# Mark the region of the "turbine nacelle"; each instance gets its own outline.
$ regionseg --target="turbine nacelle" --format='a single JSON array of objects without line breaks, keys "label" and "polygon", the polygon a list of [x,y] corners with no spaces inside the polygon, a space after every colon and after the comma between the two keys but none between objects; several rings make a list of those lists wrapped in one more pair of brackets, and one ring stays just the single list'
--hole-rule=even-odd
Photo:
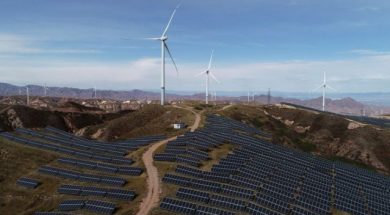
[{"label": "turbine nacelle", "polygon": [[164,42],[169,39],[168,38],[167,36],[166,36],[161,36],[163,37],[159,38],[159,40]]}]

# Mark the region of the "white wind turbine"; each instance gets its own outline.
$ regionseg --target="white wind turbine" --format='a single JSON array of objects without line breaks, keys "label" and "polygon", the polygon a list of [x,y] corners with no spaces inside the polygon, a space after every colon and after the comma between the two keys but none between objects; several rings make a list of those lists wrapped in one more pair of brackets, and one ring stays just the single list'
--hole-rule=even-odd
[{"label": "white wind turbine", "polygon": [[205,91],[206,96],[205,101],[207,105],[209,101],[209,76],[213,77],[211,78],[213,79],[218,83],[220,83],[210,70],[211,68],[212,61],[213,57],[214,50],[212,50],[211,55],[208,66],[207,70],[198,74],[197,76],[199,76],[205,74],[206,74],[206,93]]},{"label": "white wind turbine", "polygon": [[44,90],[44,97],[47,97],[47,92],[48,88],[46,84],[45,84],[43,88]]},{"label": "white wind turbine", "polygon": [[28,107],[30,103],[30,99],[29,90],[28,86],[24,87],[26,88],[26,103]]},{"label": "white wind turbine", "polygon": [[326,72],[324,72],[324,78],[323,83],[317,88],[313,90],[316,91],[322,88],[322,111],[325,111],[326,101],[326,90],[327,88],[331,89],[335,91],[338,91],[326,83]]},{"label": "white wind turbine", "polygon": [[167,32],[174,16],[176,12],[176,10],[180,7],[180,3],[174,10],[165,29],[162,34],[161,37],[157,38],[148,38],[146,39],[156,40],[161,42],[161,105],[164,105],[165,103],[165,56],[165,52],[166,50],[168,54],[172,61],[174,66],[177,73],[178,75],[178,70],[175,62],[168,47],[166,42],[168,39]]}]

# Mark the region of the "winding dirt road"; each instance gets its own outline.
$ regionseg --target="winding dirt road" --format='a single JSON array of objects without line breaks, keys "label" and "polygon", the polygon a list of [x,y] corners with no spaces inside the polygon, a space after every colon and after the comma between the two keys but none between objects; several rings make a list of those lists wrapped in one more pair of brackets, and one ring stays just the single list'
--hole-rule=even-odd
[{"label": "winding dirt road", "polygon": [[[177,136],[158,142],[154,144],[143,154],[142,159],[144,163],[146,170],[148,179],[147,180],[147,194],[142,201],[137,215],[148,215],[151,210],[158,205],[160,200],[161,186],[159,178],[157,169],[153,163],[153,155],[156,150],[161,146],[177,138]],[[197,113],[190,108],[186,108],[174,106],[176,108],[180,108],[185,109],[192,112],[195,116],[195,120],[191,128],[191,132],[194,132],[199,126],[201,119],[201,113]]]}]

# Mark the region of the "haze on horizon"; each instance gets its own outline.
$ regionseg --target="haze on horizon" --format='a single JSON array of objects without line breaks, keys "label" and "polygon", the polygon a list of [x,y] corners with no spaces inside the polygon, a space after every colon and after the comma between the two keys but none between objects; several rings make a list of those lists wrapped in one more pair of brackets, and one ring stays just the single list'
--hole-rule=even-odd
[{"label": "haze on horizon", "polygon": [[[308,92],[321,85],[323,72],[327,72],[328,83],[341,92],[389,92],[390,74],[390,42],[390,2],[385,0],[366,1],[362,0],[324,1],[298,0],[276,0],[272,1],[260,0],[226,1],[213,0],[209,1],[184,1],[171,25],[168,43],[179,69],[180,74],[177,78],[173,66],[167,65],[167,90],[184,91],[204,91],[204,77],[194,78],[196,74],[206,69],[211,49],[215,49],[215,59],[212,70],[222,84],[212,84],[212,90],[227,91],[264,91],[269,87],[277,91],[296,92]],[[180,2],[176,0],[159,1],[155,0],[114,1],[42,0],[31,1],[15,0],[2,0],[0,4],[0,81],[19,85],[32,84],[86,88],[96,87],[102,89],[158,89],[160,85],[160,48],[159,43],[142,39],[160,35],[173,9]]]}]

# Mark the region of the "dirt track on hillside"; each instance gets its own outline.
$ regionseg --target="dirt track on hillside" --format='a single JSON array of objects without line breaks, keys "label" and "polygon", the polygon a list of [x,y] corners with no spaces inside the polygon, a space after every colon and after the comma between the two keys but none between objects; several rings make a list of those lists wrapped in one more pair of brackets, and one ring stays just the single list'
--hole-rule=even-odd
[{"label": "dirt track on hillside", "polygon": [[[144,163],[147,174],[147,194],[142,201],[137,215],[148,215],[152,209],[158,205],[160,199],[161,187],[157,169],[154,165],[153,160],[153,155],[156,150],[161,146],[177,138],[177,136],[164,140],[154,144],[143,154],[142,159]],[[190,108],[184,108],[176,106],[173,107],[185,109],[192,112],[195,116],[195,120],[191,128],[191,132],[194,132],[199,126],[201,119],[201,113],[197,113]]]}]

